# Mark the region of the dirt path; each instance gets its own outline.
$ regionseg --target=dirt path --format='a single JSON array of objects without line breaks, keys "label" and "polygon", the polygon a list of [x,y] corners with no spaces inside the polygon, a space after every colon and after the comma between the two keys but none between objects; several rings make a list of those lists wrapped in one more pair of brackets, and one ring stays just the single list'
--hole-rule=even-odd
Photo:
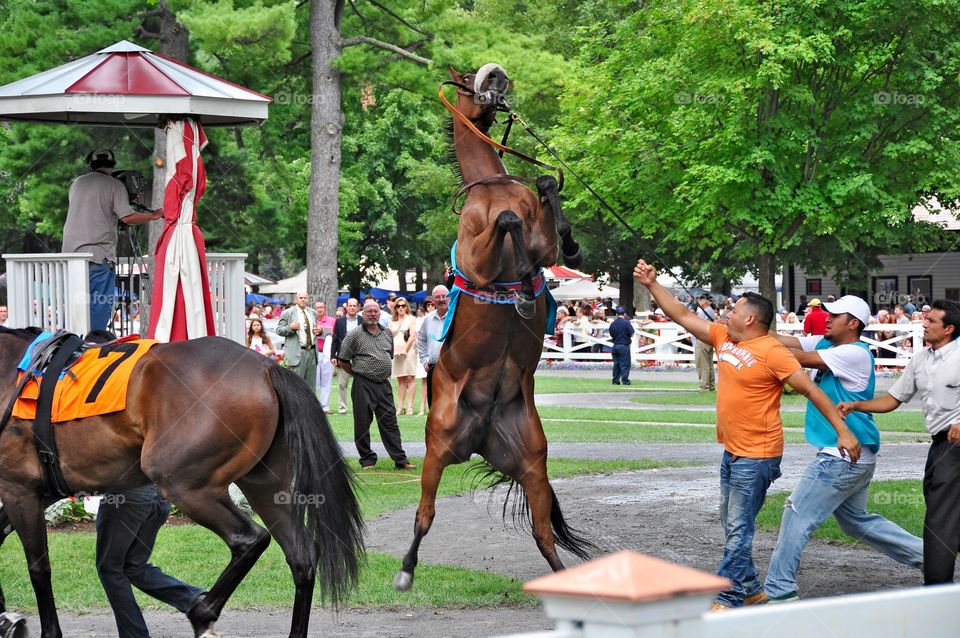
[{"label": "dirt path", "polygon": [[[551,455],[590,458],[641,458],[709,461],[709,465],[557,480],[553,482],[568,522],[590,534],[605,550],[632,549],[713,573],[722,551],[722,535],[717,514],[719,447],[695,445],[601,445],[560,444],[551,447]],[[529,535],[506,530],[499,514],[501,493],[483,492],[440,500],[436,522],[421,546],[421,561],[498,572],[526,580],[545,574],[548,569]],[[335,618],[325,610],[315,611],[311,634],[359,637],[450,637],[479,638],[552,627],[538,606],[495,608],[411,608],[345,611]],[[868,548],[833,545],[815,540],[806,549],[800,580],[801,595],[814,597],[918,585],[920,574]],[[265,638],[287,636],[290,609],[272,609],[227,611],[216,627],[230,638],[239,636]],[[401,557],[411,540],[414,508],[407,508],[369,521],[368,548]],[[920,478],[927,445],[918,444],[885,445],[876,478]],[[111,614],[99,612],[85,616],[63,616],[65,636],[95,637],[116,635]],[[792,489],[813,452],[807,445],[787,446],[783,465],[784,475],[771,489],[780,491]],[[189,629],[182,615],[164,611],[147,611],[147,620],[154,638],[189,635]],[[776,538],[776,532],[759,532],[755,544],[755,556],[761,573],[765,573]],[[430,582],[417,580],[414,587],[430,587]],[[34,619],[32,635],[40,635]],[[567,556],[568,566],[577,561]]]}]

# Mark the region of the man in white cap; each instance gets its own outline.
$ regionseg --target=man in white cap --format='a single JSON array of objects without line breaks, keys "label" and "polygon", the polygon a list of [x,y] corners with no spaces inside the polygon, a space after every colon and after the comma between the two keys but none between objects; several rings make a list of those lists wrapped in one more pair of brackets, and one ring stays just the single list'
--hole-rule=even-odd
[{"label": "man in white cap", "polygon": [[[872,546],[896,561],[923,569],[923,541],[882,516],[866,512],[869,483],[873,476],[880,444],[880,434],[871,414],[860,412],[847,414],[846,424],[860,442],[862,453],[856,464],[841,454],[837,447],[837,434],[823,415],[812,403],[807,403],[804,432],[808,441],[819,450],[785,505],[777,544],[772,557],[764,587],[771,602],[786,602],[798,599],[797,575],[803,550],[813,532],[832,514],[844,532]],[[873,399],[875,383],[874,360],[868,345],[859,339],[870,318],[870,308],[864,300],[847,294],[835,302],[823,304],[827,314],[825,335],[799,338],[769,333],[790,349],[803,366],[818,370],[815,382],[834,404]]]}]

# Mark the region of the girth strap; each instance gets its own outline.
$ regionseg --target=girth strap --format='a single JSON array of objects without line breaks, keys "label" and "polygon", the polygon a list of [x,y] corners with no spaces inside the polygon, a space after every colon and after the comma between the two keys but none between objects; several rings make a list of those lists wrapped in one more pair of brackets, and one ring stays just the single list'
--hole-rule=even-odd
[{"label": "girth strap", "polygon": [[71,334],[62,341],[43,373],[37,402],[36,415],[33,426],[34,436],[43,474],[45,496],[67,497],[73,493],[68,487],[61,471],[52,420],[52,411],[55,388],[62,370],[75,351],[83,345],[83,340],[76,335]]}]

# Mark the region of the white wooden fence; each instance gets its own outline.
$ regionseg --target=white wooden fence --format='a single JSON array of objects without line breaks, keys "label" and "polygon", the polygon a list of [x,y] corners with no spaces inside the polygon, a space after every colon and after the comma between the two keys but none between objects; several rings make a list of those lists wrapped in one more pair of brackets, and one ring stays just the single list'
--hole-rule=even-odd
[{"label": "white wooden fence", "polygon": [[[631,343],[631,360],[637,364],[694,364],[693,338],[685,329],[673,322],[650,322],[634,319],[633,324],[636,331]],[[559,341],[553,336],[545,336],[541,358],[545,360],[610,362],[612,345],[608,332],[609,324],[590,324],[590,333],[585,333],[573,322],[564,323],[562,335]],[[862,340],[870,345],[877,359],[877,364],[892,367],[905,367],[913,353],[923,348],[923,325],[916,323],[905,324],[871,324],[864,331]],[[799,336],[802,332],[802,324],[779,324],[778,331]],[[881,340],[876,336],[880,331],[894,333],[893,337]]]},{"label": "white wooden fence", "polygon": [[[3,254],[7,264],[7,294],[9,314],[8,325],[12,327],[38,326],[48,330],[65,329],[81,335],[89,332],[89,293],[87,263],[92,255],[86,253],[50,253],[46,254]],[[244,262],[247,254],[207,253],[208,274],[216,334],[241,343],[245,343],[244,300]],[[130,322],[120,322],[120,333],[140,331],[139,319]]]}]

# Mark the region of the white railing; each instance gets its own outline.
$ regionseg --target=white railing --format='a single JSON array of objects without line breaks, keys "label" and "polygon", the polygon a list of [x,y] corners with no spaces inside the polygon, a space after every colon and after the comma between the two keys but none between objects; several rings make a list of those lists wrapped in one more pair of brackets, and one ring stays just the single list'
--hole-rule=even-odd
[{"label": "white railing", "polygon": [[[45,254],[3,254],[7,264],[7,291],[10,327],[38,326],[48,330],[64,329],[82,335],[89,331],[89,311],[88,260],[93,256],[86,253],[49,253]],[[244,304],[245,295],[243,274],[246,254],[208,253],[206,258],[216,334],[241,343],[245,341]],[[139,317],[130,321],[131,331],[139,331]]]},{"label": "white railing", "polygon": [[57,254],[3,254],[7,267],[7,285],[8,325],[15,328],[37,326],[47,330],[65,329],[80,335],[89,332],[88,287],[87,262],[93,255],[88,253],[61,253]]},{"label": "white railing", "polygon": [[216,334],[245,345],[245,294],[244,285],[245,253],[208,253],[206,256],[211,298]]},{"label": "white railing", "polygon": [[[685,329],[673,322],[652,322],[633,320],[633,324],[636,331],[631,343],[631,360],[636,363],[694,364],[694,351],[692,337]],[[545,337],[541,358],[547,360],[580,361],[611,361],[610,350],[613,345],[608,333],[609,324],[591,324],[588,332],[583,332],[573,321],[564,324],[560,341],[551,336]],[[916,323],[904,324],[870,324],[863,333],[862,340],[870,345],[879,365],[891,367],[905,367],[914,352],[923,348],[923,325]],[[802,332],[802,324],[779,324],[778,332],[799,336]],[[878,338],[880,332],[893,333],[885,339]]]}]

